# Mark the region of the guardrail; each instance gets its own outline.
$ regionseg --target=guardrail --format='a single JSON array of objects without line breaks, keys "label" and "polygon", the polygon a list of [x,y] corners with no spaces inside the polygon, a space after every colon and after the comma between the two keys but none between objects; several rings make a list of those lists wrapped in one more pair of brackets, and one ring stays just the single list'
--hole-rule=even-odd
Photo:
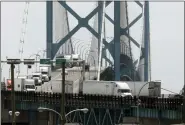
[{"label": "guardrail", "polygon": [[[135,96],[134,98],[128,97],[115,96],[95,95],[91,95],[85,94],[81,95],[77,94],[67,94],[66,92],[65,96],[66,100],[65,105],[69,106],[84,107],[89,107],[116,108],[129,107],[138,106],[137,99],[138,100]],[[60,102],[61,94],[59,93],[36,92],[30,92],[16,91],[15,94],[15,100],[18,101],[28,103],[43,103],[56,105],[61,103]],[[160,98],[144,97],[140,98],[141,102],[139,105],[139,107],[146,108],[164,109],[175,110],[181,108],[182,108],[182,106],[183,100],[181,99]],[[9,101],[11,100],[11,92],[9,91],[1,91],[2,95],[2,99]]]}]

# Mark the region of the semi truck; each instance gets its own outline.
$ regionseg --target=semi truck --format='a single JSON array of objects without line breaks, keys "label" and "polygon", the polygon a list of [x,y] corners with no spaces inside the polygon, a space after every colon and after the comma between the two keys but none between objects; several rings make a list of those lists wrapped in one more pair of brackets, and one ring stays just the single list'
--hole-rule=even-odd
[{"label": "semi truck", "polygon": [[40,65],[39,69],[40,67],[40,71],[42,76],[42,80],[45,82],[47,82],[51,80],[51,66],[49,65]]},{"label": "semi truck", "polygon": [[76,61],[80,60],[80,55],[78,54],[73,54],[71,55],[65,55],[61,58],[67,59],[65,60],[69,60],[71,61],[66,63],[66,68],[69,67],[67,68],[71,68],[75,66],[79,66],[79,62]]},{"label": "semi truck", "polygon": [[[32,79],[17,78],[14,78],[14,90],[17,91],[35,91],[35,81]],[[7,89],[10,90],[12,89],[11,79],[8,79],[7,82]]]},{"label": "semi truck", "polygon": [[[76,93],[91,94],[108,95],[114,95],[121,96],[125,97],[128,96],[132,97],[131,90],[128,85],[124,82],[120,82],[111,81],[113,82],[107,81],[101,81],[87,80],[89,81],[84,81],[83,84],[82,90],[80,90],[79,83],[80,82],[66,81],[65,84],[65,92],[68,93]],[[51,88],[52,92],[61,93],[62,87],[62,81],[60,80],[52,80],[53,84],[51,84]]]},{"label": "semi truck", "polygon": [[41,80],[42,78],[42,74],[39,72],[36,72],[32,73],[32,79],[36,79]]},{"label": "semi truck", "polygon": [[89,81],[84,81],[83,84],[83,94],[92,94],[105,95],[109,95],[120,96],[124,97],[128,96],[132,97],[131,89],[129,87],[127,83],[120,81],[103,81],[87,80]]},{"label": "semi truck", "polygon": [[33,79],[25,79],[23,80],[24,84],[24,91],[35,92],[36,88],[35,84],[35,80]]}]

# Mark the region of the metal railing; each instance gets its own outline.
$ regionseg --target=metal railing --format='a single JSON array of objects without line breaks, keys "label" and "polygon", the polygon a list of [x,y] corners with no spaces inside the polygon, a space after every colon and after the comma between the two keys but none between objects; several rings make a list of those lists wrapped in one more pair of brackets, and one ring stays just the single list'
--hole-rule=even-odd
[{"label": "metal railing", "polygon": [[[137,99],[138,98],[134,97],[133,98],[129,97],[113,96],[109,95],[98,95],[82,94],[84,95],[66,93],[65,95],[66,101],[65,100],[65,105],[71,106],[84,107],[101,107],[116,108],[120,108],[124,106],[128,107],[137,106]],[[38,92],[30,92],[16,91],[15,94],[15,101],[24,103],[23,102],[31,104],[32,103],[43,103],[47,104],[56,105],[60,103],[61,95],[60,93],[56,93]],[[177,109],[182,108],[183,100],[181,99],[162,98],[148,97],[139,97],[139,98],[141,101],[140,108],[162,109],[176,110]],[[11,92],[9,91],[1,91],[2,95],[2,100],[9,101],[11,100]]]}]

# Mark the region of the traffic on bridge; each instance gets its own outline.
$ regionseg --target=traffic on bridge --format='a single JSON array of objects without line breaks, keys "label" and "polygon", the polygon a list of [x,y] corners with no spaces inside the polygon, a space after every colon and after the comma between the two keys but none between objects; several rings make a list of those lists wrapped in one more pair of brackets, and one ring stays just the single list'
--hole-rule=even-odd
[{"label": "traffic on bridge", "polygon": [[[180,55],[182,44],[180,31],[183,24],[182,15],[178,15],[183,7],[180,1],[178,4],[174,2],[173,6],[179,6],[174,11],[176,18],[175,22],[167,18],[171,14],[173,9],[167,3],[166,8],[158,9],[162,4],[146,1],[131,1],[133,2],[121,1],[72,2],[64,1],[58,1],[32,2],[28,1],[19,3],[19,10],[14,5],[14,14],[16,18],[21,16],[19,15],[22,6],[23,11],[23,15],[16,25],[16,20],[11,16],[10,22],[14,25],[13,29],[20,26],[21,28],[21,36],[17,43],[9,43],[9,46],[5,46],[5,41],[16,41],[18,35],[17,30],[7,33],[8,30],[3,31],[1,50],[1,75],[0,79],[1,83],[1,125],[60,125],[77,125],[116,125],[120,124],[127,125],[168,125],[185,123],[185,103],[184,82],[181,77],[182,73],[182,66],[180,62],[183,62],[179,55],[173,58],[174,53]],[[0,2],[0,7],[11,6],[11,2],[6,3]],[[3,26],[10,26],[8,19],[3,21]],[[173,29],[178,35],[169,35]],[[79,9],[83,14],[79,14],[76,9]],[[167,30],[168,25],[173,27],[169,30]],[[18,47],[15,51],[11,46]],[[178,45],[173,41],[179,41]],[[176,50],[171,55],[172,50]],[[160,23],[164,20],[165,24]],[[164,55],[165,51],[169,54]],[[9,39],[12,34],[12,40]],[[90,36],[87,35],[89,30]],[[169,43],[172,38],[173,42]],[[175,25],[175,29],[171,24]],[[9,14],[4,14],[5,17]],[[6,34],[9,34],[8,39]],[[16,37],[14,39],[13,33]],[[157,18],[158,22],[154,19]],[[44,43],[39,41],[45,41]]]}]

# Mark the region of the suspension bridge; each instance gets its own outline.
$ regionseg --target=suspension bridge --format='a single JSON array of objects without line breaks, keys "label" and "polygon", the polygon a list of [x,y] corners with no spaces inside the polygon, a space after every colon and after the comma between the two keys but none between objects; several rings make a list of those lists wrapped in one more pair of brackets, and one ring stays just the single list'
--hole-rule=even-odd
[{"label": "suspension bridge", "polygon": [[[150,30],[149,7],[149,1],[143,2],[135,1],[134,4],[140,8],[141,12],[137,17],[132,20],[129,20],[129,3],[125,1],[97,1],[94,9],[85,17],[81,17],[64,1],[59,1],[55,2],[51,1],[46,1],[46,58],[53,60],[57,57],[74,54],[80,54],[82,60],[84,60],[90,64],[90,71],[85,73],[85,79],[91,79],[115,81],[151,81],[151,75],[150,44]],[[89,112],[85,114],[78,112],[70,115],[66,120],[67,123],[90,125],[96,125],[135,124],[151,124],[155,125],[159,124],[164,125],[169,125],[173,123],[181,123],[183,119],[183,99],[155,98],[150,97],[144,98],[140,98],[141,104],[138,103],[136,98],[124,98],[113,96],[92,95],[66,94],[65,109],[66,112],[79,108],[85,107],[89,109]],[[15,92],[15,109],[21,111],[20,116],[16,118],[17,123],[32,124],[36,125],[39,124],[58,125],[58,116],[48,112],[39,113],[37,110],[40,106],[57,110],[55,111],[60,111],[60,103],[61,95],[57,93],[45,92],[37,92],[33,93],[25,92]],[[2,106],[3,110],[2,123],[8,123],[12,118],[5,112],[11,111],[11,92],[7,91],[2,91]],[[93,35],[89,45],[89,48],[78,40],[72,40],[73,36],[79,29],[85,27]],[[26,2],[26,7],[23,19],[23,29],[20,41],[20,47],[19,51],[21,60],[23,55],[25,29],[27,21],[28,11],[28,6],[31,2]],[[136,25],[139,20],[142,20],[142,41],[137,41],[131,36],[130,29],[132,26]],[[75,82],[80,80],[81,76],[81,69],[74,69],[72,70],[68,70],[70,76],[65,78],[75,83]],[[114,26],[113,37],[111,38],[106,37],[107,27],[106,23],[108,21]],[[69,24],[68,12],[77,19],[78,23],[73,29],[70,29]],[[140,49],[140,55],[137,60],[133,58],[132,45],[136,46],[139,51]],[[112,19],[105,10],[111,3],[115,8],[111,8],[114,12],[114,18]],[[56,77],[60,70],[55,68],[52,73],[52,78]],[[87,23],[94,17],[93,27]],[[19,75],[22,69],[18,67],[17,72]],[[46,88],[49,92],[49,83],[46,83]],[[154,99],[156,103],[152,103]]]}]

